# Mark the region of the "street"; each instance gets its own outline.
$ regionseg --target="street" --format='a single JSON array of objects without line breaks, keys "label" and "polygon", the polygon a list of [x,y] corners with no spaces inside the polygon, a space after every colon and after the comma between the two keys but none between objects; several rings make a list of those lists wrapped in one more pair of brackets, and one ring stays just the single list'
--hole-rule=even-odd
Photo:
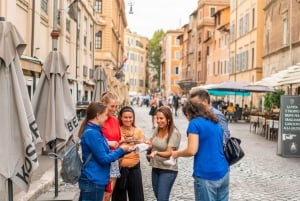
[{"label": "street", "polygon": [[[274,201],[287,200],[296,201],[300,200],[300,185],[300,158],[284,158],[277,155],[277,142],[267,140],[258,134],[250,133],[249,123],[240,122],[238,123],[230,123],[229,127],[233,136],[240,138],[242,141],[241,145],[245,152],[245,157],[239,163],[232,166],[230,174],[230,201],[241,200],[247,200],[251,201],[255,200]],[[179,172],[171,193],[170,201],[189,201],[194,200],[192,170],[193,158],[179,158]],[[140,127],[144,132],[148,140],[152,133],[152,129],[151,118],[148,114],[150,108],[134,106],[136,114],[136,126]],[[155,201],[154,195],[151,185],[151,167],[149,166],[143,153],[141,156],[141,167],[142,169],[145,201]],[[187,140],[185,132],[188,122],[185,118],[180,110],[179,115],[175,119],[175,123],[182,135],[181,148],[185,147]],[[78,191],[78,186],[74,185],[64,184],[60,179],[59,191],[62,192]],[[53,192],[54,188],[53,185],[47,192]]]}]

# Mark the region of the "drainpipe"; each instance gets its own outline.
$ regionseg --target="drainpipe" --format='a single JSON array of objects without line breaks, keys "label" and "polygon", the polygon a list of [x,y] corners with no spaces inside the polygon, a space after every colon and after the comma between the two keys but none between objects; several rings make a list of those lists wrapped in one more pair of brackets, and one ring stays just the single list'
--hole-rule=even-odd
[{"label": "drainpipe", "polygon": [[289,46],[289,50],[290,62],[290,66],[294,65],[293,64],[292,48],[292,23],[293,25],[292,20],[292,7],[293,9],[292,4],[293,0],[290,0],[289,7],[289,15],[290,19],[289,22],[290,20],[289,25],[290,26],[289,29],[290,27],[289,33],[290,31],[289,38],[290,43]]},{"label": "drainpipe", "polygon": [[32,3],[32,19],[31,24],[32,22],[31,27],[32,25],[31,30],[31,57],[35,56],[34,55],[34,41],[35,37],[34,32],[35,34],[35,28],[34,30],[35,26],[35,0],[33,0]]},{"label": "drainpipe", "polygon": [[[35,33],[34,35],[35,31],[35,0],[33,0],[32,3],[32,19],[31,24],[32,22],[31,27],[32,25],[31,30],[31,57],[32,57],[36,56],[34,54],[34,47]],[[33,85],[33,94],[35,91],[37,82],[36,84],[36,76],[35,72],[31,71],[31,73],[33,80],[32,87]]]}]

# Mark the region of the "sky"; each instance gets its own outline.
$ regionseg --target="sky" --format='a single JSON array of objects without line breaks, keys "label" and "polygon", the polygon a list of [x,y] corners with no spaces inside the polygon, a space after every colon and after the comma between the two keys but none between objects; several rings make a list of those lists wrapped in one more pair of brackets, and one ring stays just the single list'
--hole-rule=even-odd
[{"label": "sky", "polygon": [[[125,0],[126,8],[126,15],[128,27],[132,32],[135,32],[139,35],[147,37],[152,38],[154,32],[159,29],[163,29],[166,33],[167,30],[181,28],[185,24],[189,22],[189,16],[192,12],[196,10],[198,0],[129,0]],[[128,3],[131,1],[133,2],[133,14],[129,14],[130,7]]]}]

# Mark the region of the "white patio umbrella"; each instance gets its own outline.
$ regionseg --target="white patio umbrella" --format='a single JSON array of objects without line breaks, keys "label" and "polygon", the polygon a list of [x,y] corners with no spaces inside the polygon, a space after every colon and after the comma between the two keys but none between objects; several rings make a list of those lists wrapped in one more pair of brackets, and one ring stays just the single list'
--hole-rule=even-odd
[{"label": "white patio umbrella", "polygon": [[9,200],[13,200],[13,183],[17,184],[22,189],[28,191],[33,171],[38,167],[37,155],[35,145],[36,143],[41,141],[37,126],[25,83],[24,77],[20,66],[19,59],[25,49],[26,45],[21,36],[14,25],[10,22],[0,21],[0,92],[1,96],[0,101],[0,120],[1,136],[0,145],[1,149],[0,156],[0,190],[3,186],[7,179],[8,181],[8,194]]}]

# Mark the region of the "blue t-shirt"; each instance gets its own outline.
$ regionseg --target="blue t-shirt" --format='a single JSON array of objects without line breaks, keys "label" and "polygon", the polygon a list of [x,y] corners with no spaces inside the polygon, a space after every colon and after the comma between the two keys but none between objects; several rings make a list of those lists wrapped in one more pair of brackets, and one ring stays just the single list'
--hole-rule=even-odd
[{"label": "blue t-shirt", "polygon": [[190,133],[199,135],[198,150],[194,157],[194,169],[193,176],[209,180],[217,180],[222,178],[229,170],[229,166],[224,154],[223,147],[223,132],[219,124],[206,119],[202,117],[198,117],[193,119],[189,122],[189,125],[186,133],[190,134]]}]

